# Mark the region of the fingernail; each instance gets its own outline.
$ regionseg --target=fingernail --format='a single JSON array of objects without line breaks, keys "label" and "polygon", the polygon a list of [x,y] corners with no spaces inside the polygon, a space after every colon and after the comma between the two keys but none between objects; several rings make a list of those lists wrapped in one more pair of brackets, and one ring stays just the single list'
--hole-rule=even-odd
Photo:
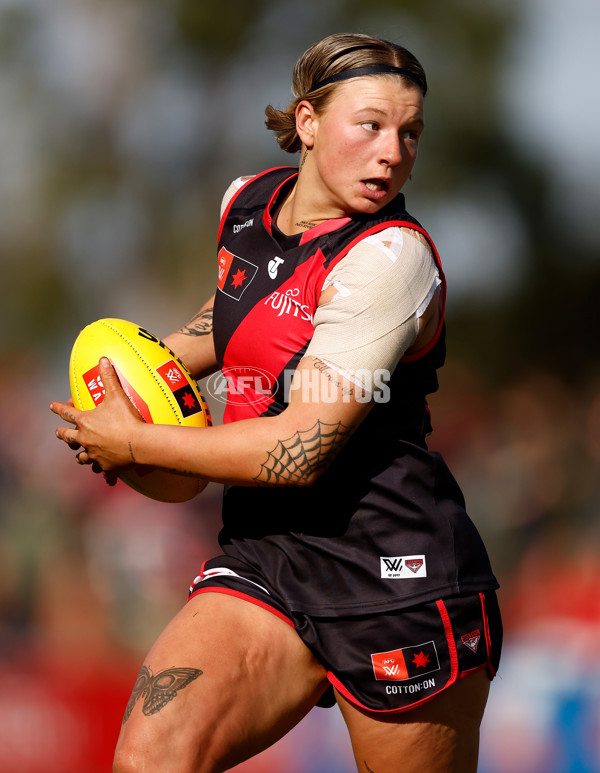
[{"label": "fingernail", "polygon": [[100,364],[104,367],[106,367],[110,364],[108,358],[104,357],[104,356],[100,358]]}]

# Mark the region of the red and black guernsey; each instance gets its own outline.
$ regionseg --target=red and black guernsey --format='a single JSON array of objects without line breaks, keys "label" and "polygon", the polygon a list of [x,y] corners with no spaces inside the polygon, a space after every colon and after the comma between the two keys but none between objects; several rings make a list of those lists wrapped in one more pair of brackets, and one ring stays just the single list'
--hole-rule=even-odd
[{"label": "red and black guernsey", "polygon": [[[425,396],[438,388],[436,370],[445,362],[444,325],[442,320],[432,343],[422,351],[402,359],[391,377],[389,402],[377,403],[331,466],[310,488],[226,486],[220,542],[224,552],[254,565],[279,589],[292,608],[311,614],[331,616],[390,610],[461,593],[475,593],[498,587],[481,538],[467,514],[460,489],[440,456],[427,450],[426,438],[431,429]],[[420,232],[429,240],[443,280],[438,254],[426,231],[406,212],[401,194],[373,216],[362,215],[330,221],[298,235],[286,236],[278,230],[270,217],[296,180],[297,170],[289,167],[268,170],[247,182],[233,198],[223,216],[218,239],[218,286],[214,308],[214,340],[219,365],[231,384],[224,422],[276,414],[286,408],[290,378],[314,333],[313,321],[324,280],[333,267],[363,238],[391,226],[408,227]],[[308,426],[299,436],[300,442],[312,442]]]}]

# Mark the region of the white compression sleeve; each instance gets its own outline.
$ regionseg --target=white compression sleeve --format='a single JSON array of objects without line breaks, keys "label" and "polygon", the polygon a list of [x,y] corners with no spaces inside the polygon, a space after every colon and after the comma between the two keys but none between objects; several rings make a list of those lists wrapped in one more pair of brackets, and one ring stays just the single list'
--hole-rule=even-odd
[{"label": "white compression sleeve", "polygon": [[332,300],[319,306],[314,316],[315,332],[305,355],[321,359],[352,379],[368,388],[369,376],[377,370],[385,370],[391,373],[408,348],[414,343],[418,332],[419,318],[441,280],[429,244],[419,233],[408,228],[391,227],[363,240],[350,251],[329,274],[324,287],[333,285],[338,291]]}]

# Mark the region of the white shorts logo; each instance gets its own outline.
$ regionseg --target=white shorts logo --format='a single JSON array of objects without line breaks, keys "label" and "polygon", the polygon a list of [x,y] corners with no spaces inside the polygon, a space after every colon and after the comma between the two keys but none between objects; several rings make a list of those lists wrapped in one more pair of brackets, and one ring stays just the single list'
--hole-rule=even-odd
[{"label": "white shorts logo", "polygon": [[380,561],[381,577],[385,579],[405,579],[422,578],[427,577],[426,564],[425,555],[413,555],[409,556],[380,557]]}]

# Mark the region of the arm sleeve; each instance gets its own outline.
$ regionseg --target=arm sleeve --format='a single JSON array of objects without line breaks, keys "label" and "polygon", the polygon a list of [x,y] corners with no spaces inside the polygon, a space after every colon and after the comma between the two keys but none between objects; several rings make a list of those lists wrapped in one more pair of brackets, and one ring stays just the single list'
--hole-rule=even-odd
[{"label": "arm sleeve", "polygon": [[367,389],[375,371],[388,371],[390,375],[406,351],[414,342],[418,333],[420,317],[441,281],[431,250],[425,238],[410,228],[391,227],[363,240],[350,251],[329,274],[323,288],[332,285],[338,290],[332,300],[319,306],[314,317],[315,332],[305,355],[321,359]]}]

